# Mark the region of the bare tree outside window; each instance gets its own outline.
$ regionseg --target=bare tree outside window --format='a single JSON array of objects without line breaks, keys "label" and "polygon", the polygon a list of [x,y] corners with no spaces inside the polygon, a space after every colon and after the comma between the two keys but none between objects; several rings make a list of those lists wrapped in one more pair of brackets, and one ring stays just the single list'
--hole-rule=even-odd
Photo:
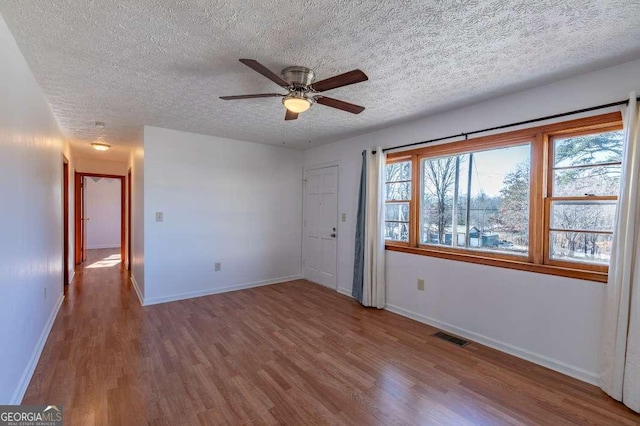
[{"label": "bare tree outside window", "polygon": [[440,244],[445,244],[445,233],[446,229],[452,222],[451,212],[454,195],[452,191],[456,178],[456,165],[457,157],[447,157],[431,160],[425,160],[423,163],[423,206],[430,206],[423,210],[426,214],[426,218],[428,222],[435,221],[435,231],[428,225],[424,232],[427,236],[425,243],[433,241],[432,234],[437,235],[437,242]]}]

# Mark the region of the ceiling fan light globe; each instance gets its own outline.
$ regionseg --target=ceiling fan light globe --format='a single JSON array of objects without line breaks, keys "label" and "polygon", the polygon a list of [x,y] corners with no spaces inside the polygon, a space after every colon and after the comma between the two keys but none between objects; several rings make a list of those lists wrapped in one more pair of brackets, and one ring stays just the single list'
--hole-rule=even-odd
[{"label": "ceiling fan light globe", "polygon": [[91,145],[93,148],[94,149],[98,151],[106,151],[110,149],[110,145],[105,143],[92,143]]},{"label": "ceiling fan light globe", "polygon": [[283,99],[282,102],[286,109],[294,113],[301,113],[307,111],[311,106],[311,101],[302,97],[288,96]]}]

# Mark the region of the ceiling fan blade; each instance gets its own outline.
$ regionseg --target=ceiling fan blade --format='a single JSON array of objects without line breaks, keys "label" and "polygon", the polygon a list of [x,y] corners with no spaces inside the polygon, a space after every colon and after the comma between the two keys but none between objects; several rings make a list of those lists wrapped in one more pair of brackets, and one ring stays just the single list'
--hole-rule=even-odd
[{"label": "ceiling fan blade", "polygon": [[321,92],[369,80],[368,77],[361,70],[357,69],[314,83],[311,85],[314,90],[318,92]]},{"label": "ceiling fan blade", "polygon": [[278,97],[281,97],[285,95],[283,95],[275,93],[271,93],[267,94],[251,94],[247,95],[225,96],[221,96],[220,99],[227,100],[249,99],[256,98]]},{"label": "ceiling fan blade", "polygon": [[286,109],[285,120],[296,120],[298,117],[298,113],[292,112],[285,108]]},{"label": "ceiling fan blade", "polygon": [[279,76],[255,60],[249,59],[240,59],[239,61],[252,69],[257,72],[261,74],[275,83],[283,87],[289,86],[289,83]]},{"label": "ceiling fan blade", "polygon": [[365,108],[361,106],[342,101],[327,97],[321,96],[316,98],[315,98],[317,103],[330,107],[338,109],[349,112],[354,114],[358,114],[362,112]]}]

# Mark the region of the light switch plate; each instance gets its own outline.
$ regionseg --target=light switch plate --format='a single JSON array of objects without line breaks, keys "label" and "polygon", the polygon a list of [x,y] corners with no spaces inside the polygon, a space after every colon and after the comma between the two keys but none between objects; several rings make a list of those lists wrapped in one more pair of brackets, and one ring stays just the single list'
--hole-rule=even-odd
[{"label": "light switch plate", "polygon": [[420,291],[424,291],[424,279],[418,279],[417,282],[417,289]]},{"label": "light switch plate", "polygon": [[217,271],[221,271],[221,264],[220,262],[216,262],[214,266],[214,269],[217,273]]},{"label": "light switch plate", "polygon": [[344,222],[346,222],[346,213],[342,213],[341,217],[341,221]]},{"label": "light switch plate", "polygon": [[155,218],[156,222],[163,222],[163,212],[156,212],[155,214]]}]

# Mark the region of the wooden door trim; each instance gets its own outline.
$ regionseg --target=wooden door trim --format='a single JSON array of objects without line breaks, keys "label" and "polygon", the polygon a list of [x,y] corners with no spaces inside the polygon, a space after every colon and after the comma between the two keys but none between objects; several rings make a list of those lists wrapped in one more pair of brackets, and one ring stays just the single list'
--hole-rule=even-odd
[{"label": "wooden door trim", "polygon": [[125,260],[125,246],[126,242],[125,237],[125,192],[126,188],[125,183],[125,176],[121,175],[106,174],[79,172],[75,171],[75,186],[74,190],[75,198],[75,215],[74,219],[75,231],[75,259],[76,265],[82,264],[83,258],[82,254],[83,248],[82,246],[83,232],[81,213],[82,196],[81,185],[84,177],[94,177],[119,179],[121,182],[121,222],[121,259]]},{"label": "wooden door trim", "polygon": [[75,249],[74,254],[75,260],[75,264],[78,265],[82,263],[82,222],[81,213],[82,194],[81,189],[82,179],[82,175],[76,171],[74,171],[74,228],[75,232],[74,236],[75,242]]},{"label": "wooden door trim", "polygon": [[62,196],[63,206],[63,275],[64,273],[63,282],[64,285],[69,284],[69,274],[70,270],[69,259],[69,160],[62,154],[63,164],[63,192]]},{"label": "wooden door trim", "polygon": [[127,175],[127,270],[131,271],[132,255],[132,216],[132,207],[131,209],[132,201],[132,181],[131,183],[132,175],[132,169],[129,167]]}]

